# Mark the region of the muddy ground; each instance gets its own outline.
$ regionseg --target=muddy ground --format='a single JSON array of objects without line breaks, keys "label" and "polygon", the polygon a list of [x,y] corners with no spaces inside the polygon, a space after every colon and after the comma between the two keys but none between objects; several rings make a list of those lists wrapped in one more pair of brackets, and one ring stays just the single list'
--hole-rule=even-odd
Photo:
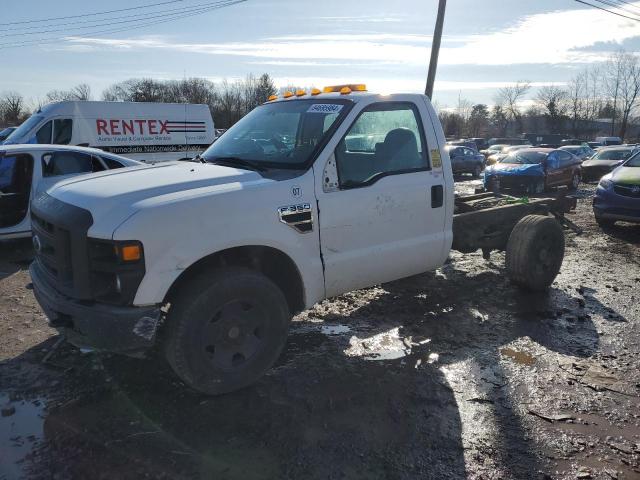
[{"label": "muddy ground", "polygon": [[[452,255],[451,262],[436,272],[353,293],[323,303],[295,318],[287,346],[276,367],[255,386],[227,396],[209,398],[189,391],[157,360],[141,360],[81,353],[66,344],[53,351],[57,339],[33,298],[26,269],[31,254],[27,241],[0,246],[0,479],[135,478],[277,479],[575,479],[640,479],[640,226],[622,225],[605,233],[595,225],[590,207],[593,186],[581,189],[578,212],[570,218],[585,230],[582,235],[568,234],[567,254],[561,274],[548,294],[522,294],[504,278],[504,255],[494,254],[489,263],[479,255]],[[462,182],[458,188],[473,188],[473,182]]]}]

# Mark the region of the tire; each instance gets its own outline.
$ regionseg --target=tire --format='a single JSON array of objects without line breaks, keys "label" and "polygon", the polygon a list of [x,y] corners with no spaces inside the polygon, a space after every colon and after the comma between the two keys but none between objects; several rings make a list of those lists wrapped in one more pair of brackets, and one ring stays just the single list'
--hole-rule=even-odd
[{"label": "tire", "polygon": [[600,228],[605,229],[609,229],[615,226],[615,220],[607,219],[602,217],[596,216],[595,217],[596,222]]},{"label": "tire", "polygon": [[483,170],[482,165],[479,164],[475,166],[473,171],[472,174],[473,178],[480,178],[481,175]]},{"label": "tire", "polygon": [[565,246],[564,232],[559,224],[554,218],[536,215],[528,215],[521,219],[516,225],[511,233],[507,244],[506,257],[506,268],[508,276],[513,283],[525,289],[535,291],[543,291],[550,287],[560,270],[564,256]]},{"label": "tire", "polygon": [[279,356],[286,341],[291,316],[286,299],[280,289],[266,276],[246,268],[232,267],[201,274],[190,280],[173,296],[167,318],[164,342],[165,357],[175,372],[187,385],[205,394],[216,395],[238,390],[256,381],[272,366]]},{"label": "tire", "polygon": [[581,176],[579,172],[575,172],[572,174],[572,178],[571,180],[568,184],[569,190],[573,191],[577,190],[581,181]]}]

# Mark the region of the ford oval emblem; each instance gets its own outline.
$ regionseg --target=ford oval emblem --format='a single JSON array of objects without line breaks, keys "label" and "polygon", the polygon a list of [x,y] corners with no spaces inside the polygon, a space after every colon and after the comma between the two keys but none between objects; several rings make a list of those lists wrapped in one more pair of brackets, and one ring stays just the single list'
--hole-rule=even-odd
[{"label": "ford oval emblem", "polygon": [[40,240],[38,236],[36,235],[34,235],[32,241],[34,249],[37,252],[35,253],[40,253],[42,249],[42,245]]}]

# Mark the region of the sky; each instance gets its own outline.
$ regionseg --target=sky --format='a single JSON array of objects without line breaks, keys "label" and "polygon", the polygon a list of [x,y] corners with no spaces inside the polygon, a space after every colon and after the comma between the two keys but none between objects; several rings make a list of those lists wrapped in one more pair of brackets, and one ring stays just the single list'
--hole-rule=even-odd
[{"label": "sky", "polygon": [[[0,92],[15,90],[35,101],[53,89],[67,89],[82,82],[90,85],[97,100],[106,86],[130,78],[180,79],[186,77],[205,77],[213,81],[241,78],[249,74],[269,73],[278,85],[321,86],[343,83],[366,83],[370,90],[383,93],[424,91],[438,0],[370,0],[364,1],[326,0],[249,0],[233,5],[152,26],[162,11],[214,3],[210,0],[166,1],[166,5],[99,16],[34,23],[15,23],[150,5],[163,0],[112,0],[105,2],[31,0],[20,2],[5,2],[0,8]],[[640,23],[582,5],[574,0],[448,0],[434,99],[442,107],[457,105],[459,98],[491,104],[498,88],[523,80],[529,81],[536,88],[552,84],[562,86],[586,67],[603,61],[609,53],[622,48],[640,52]],[[627,13],[640,15],[640,1],[627,5]],[[134,28],[125,21],[138,20]]]}]

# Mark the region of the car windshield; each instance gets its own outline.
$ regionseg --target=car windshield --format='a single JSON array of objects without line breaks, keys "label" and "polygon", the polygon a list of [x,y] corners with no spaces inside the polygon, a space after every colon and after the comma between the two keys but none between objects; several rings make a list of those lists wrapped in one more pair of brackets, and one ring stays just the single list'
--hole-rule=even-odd
[{"label": "car windshield", "polygon": [[520,151],[516,152],[513,152],[509,154],[504,158],[499,163],[512,164],[540,164],[546,158],[547,154],[543,152],[531,151]]},{"label": "car windshield", "polygon": [[266,104],[255,109],[222,135],[213,145],[202,154],[202,158],[208,162],[242,163],[260,168],[303,168],[317,149],[321,147],[332,131],[344,117],[352,105],[350,101],[342,100],[315,100],[302,100],[284,101]]},{"label": "car windshield", "polygon": [[599,151],[593,160],[613,160],[617,161],[624,160],[628,159],[633,153],[632,149],[608,149]]},{"label": "car windshield", "polygon": [[6,138],[7,143],[11,142],[20,143],[23,137],[39,123],[43,120],[44,117],[37,115],[33,115],[23,123]]},{"label": "car windshield", "polygon": [[488,150],[495,152],[500,151],[508,145],[494,145],[490,147],[489,148]]},{"label": "car windshield", "polygon": [[623,165],[626,167],[640,167],[640,151],[638,151]]}]

